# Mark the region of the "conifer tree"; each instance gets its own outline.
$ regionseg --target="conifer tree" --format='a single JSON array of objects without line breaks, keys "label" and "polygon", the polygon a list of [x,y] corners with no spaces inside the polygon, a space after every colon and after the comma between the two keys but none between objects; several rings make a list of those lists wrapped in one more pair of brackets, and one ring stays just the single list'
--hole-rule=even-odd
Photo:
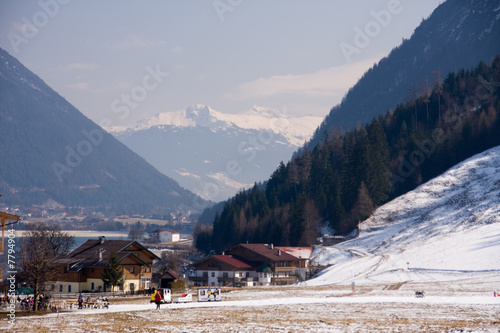
[{"label": "conifer tree", "polygon": [[388,199],[391,187],[387,177],[389,158],[389,150],[386,135],[382,126],[379,121],[375,120],[367,127],[370,142],[367,172],[368,177],[364,180],[368,189],[371,198],[374,204],[376,205]]},{"label": "conifer tree", "polygon": [[109,262],[109,266],[103,270],[102,276],[102,280],[106,286],[111,286],[113,292],[115,287],[120,285],[123,281],[123,271],[119,261],[115,252],[113,252],[110,256]]}]

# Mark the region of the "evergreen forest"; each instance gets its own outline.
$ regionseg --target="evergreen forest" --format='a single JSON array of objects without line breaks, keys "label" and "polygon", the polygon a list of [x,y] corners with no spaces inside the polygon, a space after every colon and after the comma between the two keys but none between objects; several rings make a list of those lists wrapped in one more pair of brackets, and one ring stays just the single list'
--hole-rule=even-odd
[{"label": "evergreen forest", "polygon": [[323,227],[329,227],[331,232],[340,235],[346,235],[357,229],[359,223],[368,218],[375,208],[413,189],[469,157],[500,144],[500,102],[498,95],[500,84],[500,55],[489,65],[482,62],[475,68],[451,73],[442,81],[438,74],[430,83],[427,79],[413,98],[364,125],[359,124],[355,129],[345,132],[340,128],[331,128],[324,132],[322,141],[311,150],[307,149],[307,144],[286,164],[282,162],[265,184],[255,184],[250,190],[242,191],[225,203],[222,211],[216,214],[212,224],[197,224],[194,234],[196,248],[206,253],[217,252],[240,243],[271,243],[281,246],[309,246],[317,243]]}]

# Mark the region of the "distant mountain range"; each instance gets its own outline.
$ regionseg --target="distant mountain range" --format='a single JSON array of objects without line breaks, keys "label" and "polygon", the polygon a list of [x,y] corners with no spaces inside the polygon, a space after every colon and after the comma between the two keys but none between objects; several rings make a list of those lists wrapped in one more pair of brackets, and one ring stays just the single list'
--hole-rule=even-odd
[{"label": "distant mountain range", "polygon": [[161,173],[100,127],[87,118],[62,97],[49,87],[38,77],[5,51],[0,48],[0,193],[3,194],[2,203],[9,205],[40,205],[52,200],[67,207],[82,207],[92,211],[98,211],[106,213],[165,213],[181,210],[201,210],[206,202]]},{"label": "distant mountain range", "polygon": [[307,141],[323,118],[314,116],[292,117],[280,111],[268,108],[255,106],[244,114],[227,114],[214,110],[206,105],[193,105],[184,110],[160,113],[151,118],[139,122],[133,128],[114,127],[107,130],[163,173],[177,181],[183,186],[207,199],[217,201],[224,200],[233,195],[239,190],[251,186],[255,182],[266,180],[281,161],[288,161],[294,152]]},{"label": "distant mountain range", "polygon": [[349,91],[340,104],[334,107],[315,133],[308,146],[311,150],[322,140],[325,134],[335,128],[352,129],[358,124],[366,124],[376,117],[385,114],[387,110],[418,96],[425,90],[430,92],[438,79],[443,79],[448,73],[474,67],[481,61],[490,63],[496,55],[500,53],[500,2],[488,0],[448,0],[436,8],[429,18],[423,21],[416,29],[410,39],[405,41],[363,75],[363,77]]}]

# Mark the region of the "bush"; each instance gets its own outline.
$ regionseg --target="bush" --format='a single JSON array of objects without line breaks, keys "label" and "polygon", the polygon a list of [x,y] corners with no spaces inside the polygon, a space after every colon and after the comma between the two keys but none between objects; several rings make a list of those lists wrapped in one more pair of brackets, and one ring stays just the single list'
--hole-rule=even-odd
[{"label": "bush", "polygon": [[185,281],[181,279],[182,280],[180,280],[173,282],[170,283],[170,288],[172,291],[173,292],[183,292],[185,289]]}]

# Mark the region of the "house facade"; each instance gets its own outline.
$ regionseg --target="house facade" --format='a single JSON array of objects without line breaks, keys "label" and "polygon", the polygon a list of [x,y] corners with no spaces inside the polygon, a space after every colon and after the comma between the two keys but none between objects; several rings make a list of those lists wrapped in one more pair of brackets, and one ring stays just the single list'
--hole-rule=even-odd
[{"label": "house facade", "polygon": [[223,254],[221,255],[213,255],[199,261],[193,265],[196,271],[196,276],[189,278],[199,286],[230,286],[241,285],[245,286],[266,285],[271,285],[271,275],[269,271],[264,274],[259,274],[257,271],[258,267],[253,264],[248,262],[243,259],[228,255]]},{"label": "house facade", "polygon": [[169,229],[163,229],[159,230],[159,239],[160,243],[165,243],[176,242],[180,241],[180,233],[177,231]]},{"label": "house facade", "polygon": [[309,272],[309,262],[313,252],[313,247],[276,247],[277,249],[285,252],[297,258],[299,260],[295,262],[296,271],[291,275],[298,275],[301,280],[306,280],[307,276]]},{"label": "house facade", "polygon": [[96,291],[110,291],[110,287],[106,286],[102,279],[104,270],[110,267],[110,260],[112,253],[116,254],[120,267],[123,272],[123,278],[122,282],[118,287],[119,291],[129,292],[133,292],[150,289],[151,283],[153,262],[161,259],[148,250],[136,241],[120,240],[106,240],[103,236],[98,239],[88,240],[77,248],[68,254],[56,257],[53,261],[56,267],[56,274],[53,275],[58,278],[48,282],[53,293],[75,293],[87,291],[91,292]]},{"label": "house facade", "polygon": [[[197,262],[192,265],[195,270],[195,277],[190,278],[199,286],[258,286],[273,285],[292,284],[305,279],[309,259],[312,252],[312,248],[298,248],[291,247],[281,248],[266,244],[241,244],[234,247],[220,255],[213,255]],[[292,250],[299,254],[300,258],[291,254]]]},{"label": "house facade", "polygon": [[166,272],[160,273],[153,273],[152,283],[152,287],[157,288],[171,288],[170,284],[175,282],[180,279],[180,275],[175,272],[171,270],[167,270]]}]

